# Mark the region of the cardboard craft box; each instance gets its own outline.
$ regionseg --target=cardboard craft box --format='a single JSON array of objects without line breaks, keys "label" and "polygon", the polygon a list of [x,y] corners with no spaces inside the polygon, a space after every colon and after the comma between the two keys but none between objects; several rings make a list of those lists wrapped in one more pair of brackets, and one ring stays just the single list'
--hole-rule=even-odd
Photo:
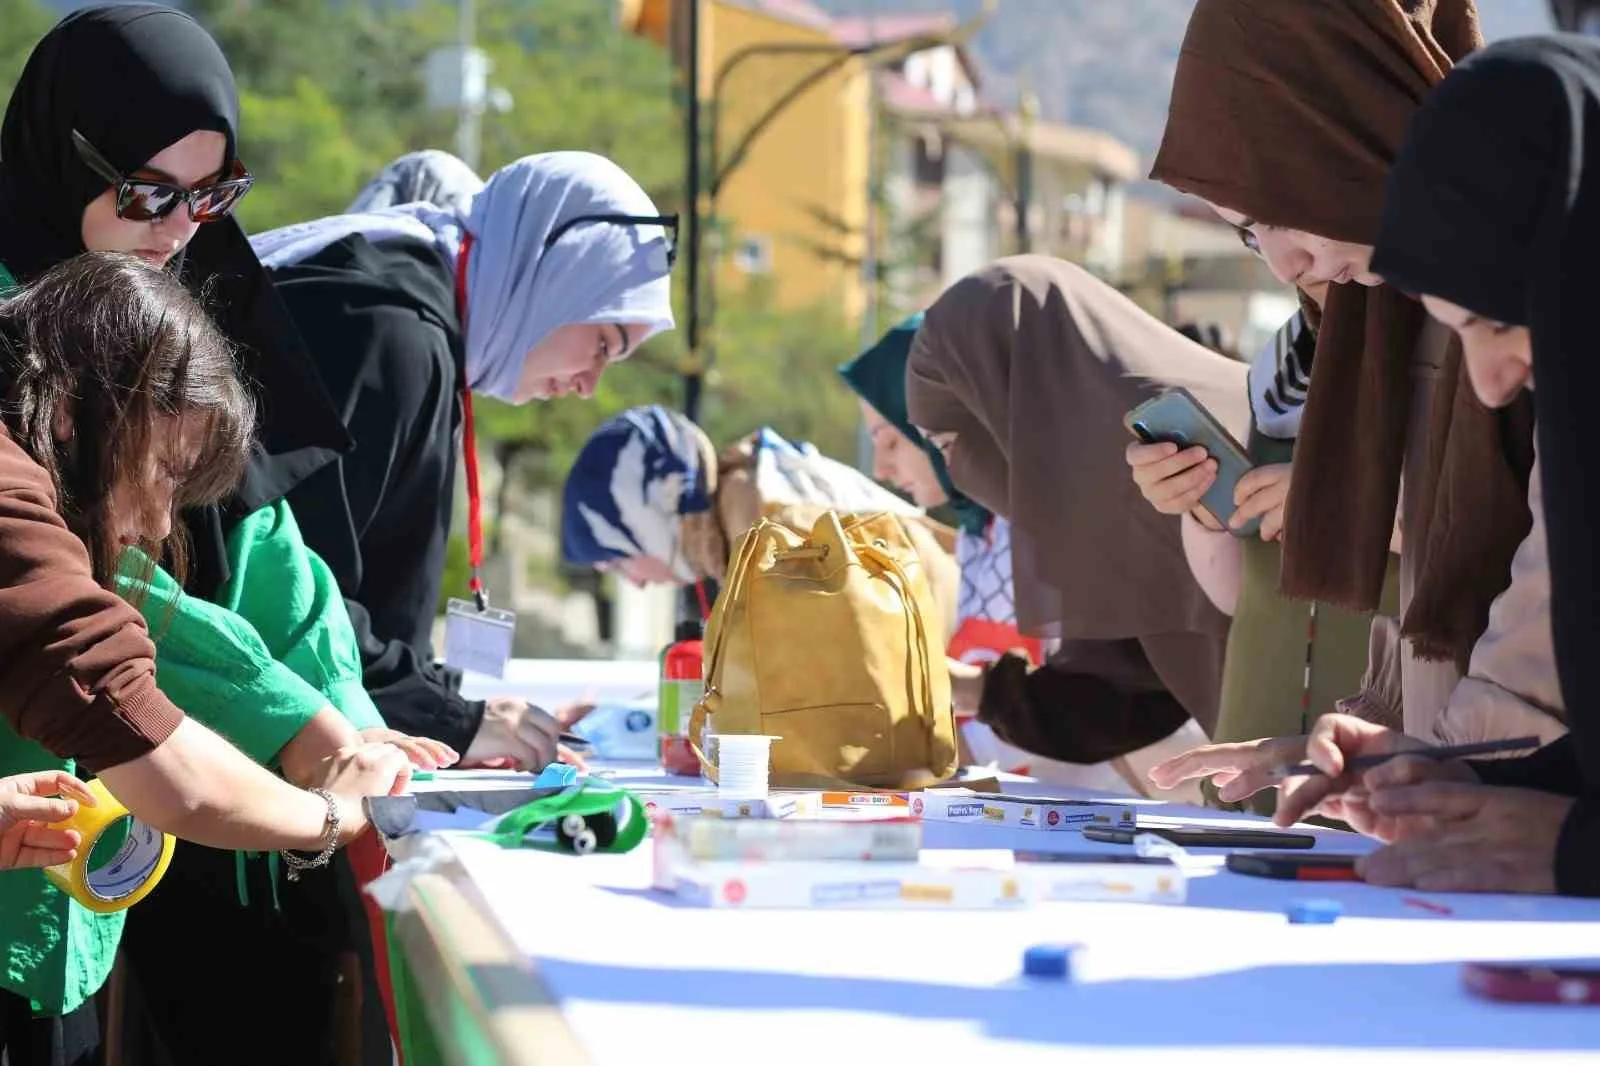
[{"label": "cardboard craft box", "polygon": [[916,795],[911,802],[912,813],[923,819],[1043,830],[1080,832],[1084,825],[1132,829],[1136,824],[1136,808],[1132,805],[1114,801],[1083,801],[980,792],[961,789],[927,790]]}]

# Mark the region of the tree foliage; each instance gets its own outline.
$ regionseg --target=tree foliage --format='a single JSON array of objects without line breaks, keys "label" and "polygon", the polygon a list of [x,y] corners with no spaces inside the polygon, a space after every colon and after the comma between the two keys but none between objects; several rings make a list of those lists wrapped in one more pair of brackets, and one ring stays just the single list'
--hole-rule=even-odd
[{"label": "tree foliage", "polygon": [[36,0],[0,0],[0,86],[4,86],[9,97],[9,88],[19,77],[34,44],[53,23],[51,13]]}]

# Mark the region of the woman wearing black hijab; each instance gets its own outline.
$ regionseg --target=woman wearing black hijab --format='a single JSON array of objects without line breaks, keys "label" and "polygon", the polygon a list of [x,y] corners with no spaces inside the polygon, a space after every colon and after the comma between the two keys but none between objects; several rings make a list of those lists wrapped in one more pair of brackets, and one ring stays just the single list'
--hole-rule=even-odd
[{"label": "woman wearing black hijab", "polygon": [[1570,35],[1504,41],[1472,57],[1444,79],[1412,122],[1391,179],[1372,267],[1390,283],[1418,296],[1431,314],[1458,333],[1474,390],[1486,407],[1501,408],[1538,382],[1534,395],[1551,575],[1551,616],[1560,686],[1569,712],[1570,733],[1526,758],[1469,764],[1400,759],[1367,773],[1356,788],[1338,776],[1347,757],[1405,744],[1386,730],[1334,716],[1314,735],[1308,751],[1330,776],[1310,779],[1280,812],[1280,820],[1302,813],[1310,800],[1329,796],[1361,827],[1396,842],[1361,861],[1368,881],[1438,890],[1519,891],[1600,897],[1600,663],[1594,655],[1600,633],[1600,456],[1594,455],[1593,389],[1585,378],[1594,355],[1593,298],[1600,285],[1593,249],[1600,232],[1600,41]]},{"label": "woman wearing black hijab", "polygon": [[[237,156],[237,98],[232,73],[214,41],[188,15],[154,4],[121,4],[84,9],[64,19],[38,43],[13,92],[0,133],[0,291],[86,250],[130,252],[177,272],[208,299],[256,389],[261,418],[257,446],[240,487],[223,505],[184,515],[189,546],[185,597],[171,619],[149,619],[158,644],[158,683],[168,696],[227,735],[247,754],[297,780],[333,752],[363,737],[390,739],[362,686],[354,634],[330,573],[305,549],[283,496],[351,445],[264,270],[230,211],[250,182]],[[235,854],[181,844],[161,890],[129,914],[123,947],[151,1027],[176,1063],[282,1061],[280,1050],[239,1045],[238,1034],[260,1024],[260,1001],[239,994],[232,980],[194,981],[195,973],[226,974],[244,964],[274,991],[273,1009],[296,1019],[296,1061],[319,1062],[331,1057],[335,991],[361,958],[370,979],[370,939],[348,862],[291,884],[281,878],[275,855],[251,864]],[[375,1061],[389,1060],[387,1030],[375,984],[368,983],[365,1024]],[[99,981],[72,974],[46,1013],[66,1014]],[[449,758],[444,752],[411,744],[412,758],[426,765]],[[69,1034],[55,1051],[70,1056],[84,1041]]]}]

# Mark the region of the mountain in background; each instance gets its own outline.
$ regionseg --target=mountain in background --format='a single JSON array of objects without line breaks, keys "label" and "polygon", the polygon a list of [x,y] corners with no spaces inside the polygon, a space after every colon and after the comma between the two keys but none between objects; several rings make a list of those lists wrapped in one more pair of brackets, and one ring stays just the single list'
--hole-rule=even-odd
[{"label": "mountain in background", "polygon": [[[997,11],[973,43],[986,95],[996,103],[1011,106],[1024,82],[1039,98],[1043,115],[1054,120],[1106,130],[1138,149],[1147,161],[1155,152],[1164,123],[1176,59],[1193,0],[1000,0]],[[1490,40],[1550,31],[1548,0],[1479,0],[1484,29]],[[865,15],[949,10],[965,21],[982,10],[981,0],[812,0],[832,14]]]}]

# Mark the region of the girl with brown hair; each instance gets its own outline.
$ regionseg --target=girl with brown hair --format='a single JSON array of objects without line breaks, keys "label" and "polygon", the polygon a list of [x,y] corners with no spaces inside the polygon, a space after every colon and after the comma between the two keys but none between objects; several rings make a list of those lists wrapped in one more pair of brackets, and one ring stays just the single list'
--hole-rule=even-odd
[{"label": "girl with brown hair", "polygon": [[[93,773],[141,820],[206,847],[280,850],[291,868],[319,867],[366,826],[360,800],[405,786],[408,762],[400,749],[382,743],[344,749],[323,765],[314,789],[298,789],[277,778],[178,709],[155,685],[155,647],[139,611],[111,589],[131,585],[133,601],[149,591],[150,563],[170,541],[179,509],[210,504],[232,490],[248,458],[256,409],[236,370],[231,346],[177,279],[130,256],[91,254],[64,262],[0,306],[0,673],[0,775],[52,769],[66,759]],[[100,1042],[91,997],[107,976],[124,916],[88,915],[34,871],[21,871],[0,880],[0,940],[8,944],[8,963],[0,975],[0,1047],[14,1063],[91,1061]]]}]

